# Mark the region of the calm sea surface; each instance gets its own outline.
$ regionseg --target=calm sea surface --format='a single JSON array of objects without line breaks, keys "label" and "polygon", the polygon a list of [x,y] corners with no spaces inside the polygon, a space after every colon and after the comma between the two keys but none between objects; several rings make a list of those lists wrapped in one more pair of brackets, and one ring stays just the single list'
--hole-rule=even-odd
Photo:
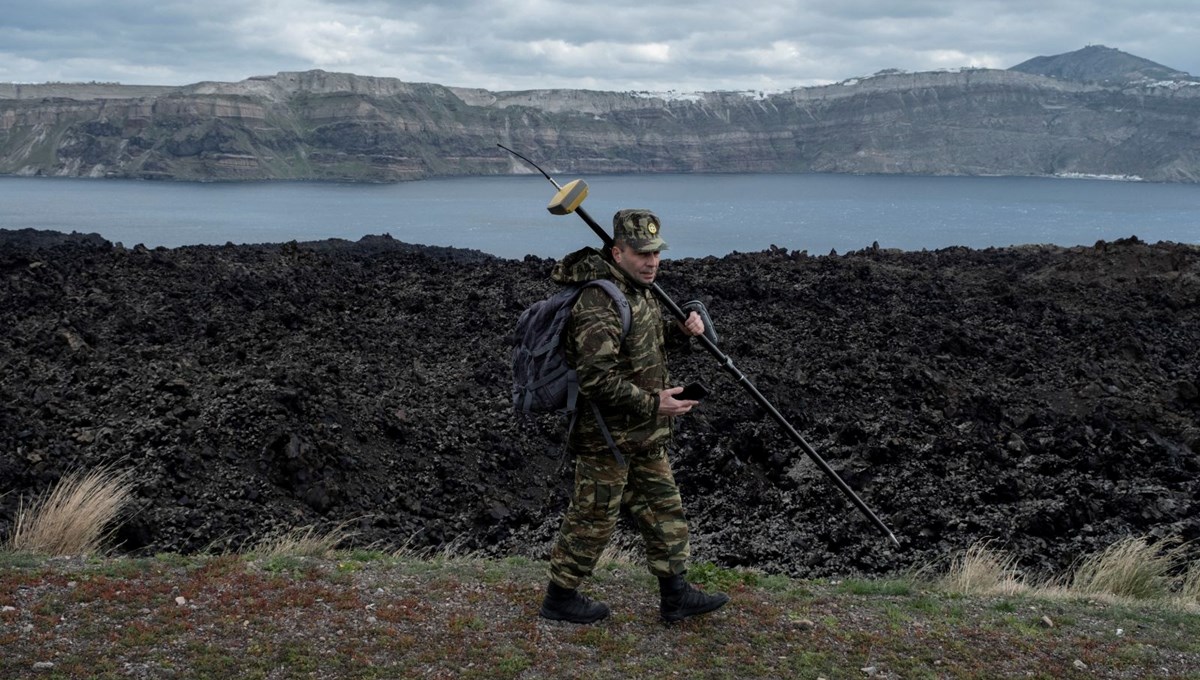
[{"label": "calm sea surface", "polygon": [[[669,257],[694,257],[763,250],[772,245],[816,254],[865,248],[877,241],[881,247],[917,250],[961,245],[976,248],[1036,243],[1073,246],[1135,235],[1143,240],[1200,243],[1200,186],[1072,179],[730,174],[720,175],[585,176],[591,192],[583,207],[606,229],[617,208],[640,207],[654,210],[663,221]],[[472,248],[514,259],[530,253],[550,258],[599,241],[577,216],[552,216],[544,209],[555,188],[540,175],[432,180],[385,185],[292,182],[270,183],[182,183],[54,178],[0,178],[0,228],[30,228],[99,233],[110,241],[151,246],[299,241],[383,234],[411,243]]]}]

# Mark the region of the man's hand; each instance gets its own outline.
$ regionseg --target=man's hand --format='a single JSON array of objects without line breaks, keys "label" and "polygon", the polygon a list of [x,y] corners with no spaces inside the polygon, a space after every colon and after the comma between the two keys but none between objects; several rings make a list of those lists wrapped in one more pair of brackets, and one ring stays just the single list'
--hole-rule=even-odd
[{"label": "man's hand", "polygon": [[698,336],[704,333],[704,323],[700,316],[696,311],[691,311],[684,322],[677,322],[678,325],[682,332],[689,336]]},{"label": "man's hand", "polygon": [[684,386],[675,386],[659,392],[659,403],[658,414],[670,417],[682,415],[688,412],[700,402],[692,400],[677,400],[673,396],[684,390]]}]

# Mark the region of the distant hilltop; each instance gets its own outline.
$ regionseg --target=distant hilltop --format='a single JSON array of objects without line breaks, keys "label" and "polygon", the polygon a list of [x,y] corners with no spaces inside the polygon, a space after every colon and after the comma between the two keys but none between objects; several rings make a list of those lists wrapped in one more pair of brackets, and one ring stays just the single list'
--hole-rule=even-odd
[{"label": "distant hilltop", "polygon": [[285,72],[231,83],[205,82],[176,87],[94,83],[0,84],[0,174],[197,180],[208,181],[291,179],[386,182],[444,176],[504,174],[530,171],[495,146],[501,142],[539,160],[547,169],[566,174],[662,172],[804,172],[960,175],[1097,176],[1200,182],[1200,78],[1105,46],[1090,46],[1067,54],[1034,58],[1007,70],[987,69],[910,73],[889,70],[835,84],[776,92],[705,92],[686,95],[557,89],[501,92],[323,71]]},{"label": "distant hilltop", "polygon": [[1196,83],[1200,80],[1187,73],[1102,45],[1094,45],[1068,54],[1036,57],[1014,66],[1010,70],[1058,78],[1071,81],[1116,85],[1130,85],[1181,82]]}]

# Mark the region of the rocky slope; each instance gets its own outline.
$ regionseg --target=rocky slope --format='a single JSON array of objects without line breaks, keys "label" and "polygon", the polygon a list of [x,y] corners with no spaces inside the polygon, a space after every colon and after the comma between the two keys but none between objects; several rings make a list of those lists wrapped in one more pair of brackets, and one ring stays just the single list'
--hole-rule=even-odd
[{"label": "rocky slope", "polygon": [[[1106,72],[1085,49],[1047,65],[1021,65],[1039,73],[993,70],[905,74],[888,72],[823,87],[799,88],[780,93],[709,92],[686,97],[574,90],[493,92],[319,71],[258,77],[235,83],[203,83],[177,88],[87,85],[0,85],[0,174],[212,180],[289,179],[381,181],[530,171],[497,148],[497,142],[516,148],[560,173],[669,172],[819,172],[981,175],[1121,174],[1156,181],[1200,181],[1200,84],[1193,79],[1130,80],[1128,60],[1101,60],[1120,72],[1121,78],[1097,83],[1096,76]],[[1046,76],[1073,73],[1090,82]]]},{"label": "rocky slope", "polygon": [[[783,250],[667,262],[660,283],[676,300],[703,299],[714,314],[725,352],[898,535],[904,547],[894,551],[704,351],[673,357],[677,381],[704,379],[717,394],[678,424],[674,461],[692,524],[697,558],[804,575],[878,573],[932,563],[977,540],[993,537],[1031,570],[1054,571],[1128,533],[1200,539],[1200,247],[1129,240],[1086,248],[949,249],[930,252],[865,251],[816,257]],[[549,293],[550,259],[503,260],[468,251],[416,248],[383,237],[346,242],[167,249],[119,248],[93,236],[0,231],[0,537],[8,532],[21,498],[42,491],[68,470],[104,464],[137,470],[136,510],[118,533],[127,551],[143,552],[221,550],[283,528],[350,520],[361,544],[456,545],[489,553],[542,555],[557,528],[571,471],[558,458],[561,422],[553,417],[525,425],[510,413],[507,337],[522,307]]]}]

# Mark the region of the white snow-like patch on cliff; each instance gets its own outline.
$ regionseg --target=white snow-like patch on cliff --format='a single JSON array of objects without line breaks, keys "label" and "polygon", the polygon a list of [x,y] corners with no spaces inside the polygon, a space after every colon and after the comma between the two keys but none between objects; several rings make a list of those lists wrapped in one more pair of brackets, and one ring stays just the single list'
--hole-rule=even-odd
[{"label": "white snow-like patch on cliff", "polygon": [[649,99],[659,99],[669,102],[681,101],[694,102],[700,102],[708,99],[711,95],[738,96],[757,101],[764,100],[771,96],[785,93],[787,90],[753,90],[731,91],[695,92],[682,92],[673,90],[663,91],[629,91],[629,95],[636,98]]},{"label": "white snow-like patch on cliff", "polygon": [[1066,173],[1055,173],[1053,177],[1067,179],[1081,179],[1098,180],[1119,181],[1136,182],[1145,181],[1142,177],[1135,175],[1092,174],[1086,173],[1064,172]]}]

